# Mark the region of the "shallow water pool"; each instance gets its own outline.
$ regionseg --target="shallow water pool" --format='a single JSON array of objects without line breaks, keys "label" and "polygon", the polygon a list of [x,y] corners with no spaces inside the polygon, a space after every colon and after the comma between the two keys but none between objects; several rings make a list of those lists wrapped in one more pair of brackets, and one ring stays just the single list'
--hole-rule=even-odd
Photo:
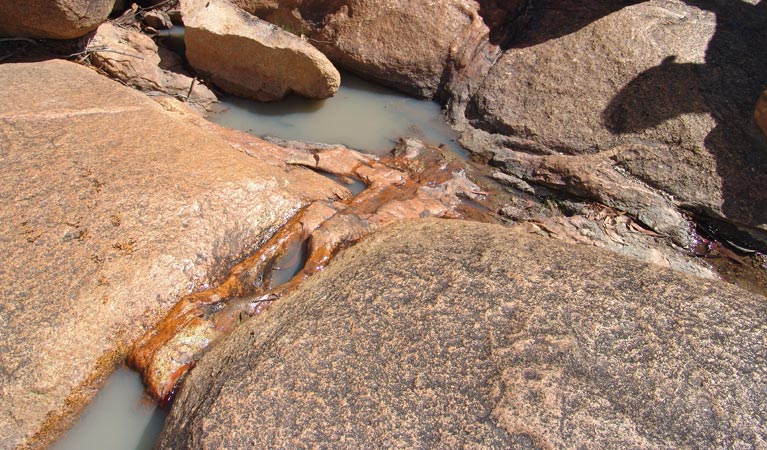
[{"label": "shallow water pool", "polygon": [[349,73],[342,73],[342,83],[337,94],[330,99],[317,101],[292,95],[278,103],[258,103],[236,98],[223,99],[222,106],[226,111],[210,116],[210,120],[218,124],[248,132],[257,136],[270,136],[287,139],[334,144],[342,144],[354,149],[379,155],[387,154],[401,137],[414,137],[433,145],[443,145],[466,159],[466,152],[457,142],[457,135],[446,122],[440,106],[436,102],[408,97],[395,91],[366,81]]}]

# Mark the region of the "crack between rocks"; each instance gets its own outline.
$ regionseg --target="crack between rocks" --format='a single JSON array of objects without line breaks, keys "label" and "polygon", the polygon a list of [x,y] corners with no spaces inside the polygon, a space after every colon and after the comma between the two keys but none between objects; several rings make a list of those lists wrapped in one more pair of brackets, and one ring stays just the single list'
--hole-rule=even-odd
[{"label": "crack between rocks", "polygon": [[51,110],[43,113],[18,113],[14,112],[8,113],[0,113],[0,120],[14,121],[37,120],[59,120],[92,115],[118,115],[131,112],[146,111],[146,107],[115,107],[110,109],[98,108],[74,109]]},{"label": "crack between rocks", "polygon": [[[309,204],[290,219],[258,250],[232,269],[226,279],[215,288],[189,295],[181,299],[158,325],[138,341],[128,359],[129,365],[142,373],[149,394],[162,403],[168,402],[180,380],[208,349],[210,344],[229,334],[247,317],[257,315],[275,301],[290,293],[309,277],[322,270],[337,253],[384,226],[402,220],[435,217],[462,219],[467,217],[487,221],[485,208],[462,201],[460,197],[472,198],[486,194],[464,176],[457,163],[448,163],[432,153],[440,154],[439,149],[403,143],[399,155],[380,159],[341,147],[317,148],[308,145],[293,152],[283,163],[355,179],[367,184],[367,188],[355,196],[342,201],[319,201]],[[271,279],[273,270],[292,245],[299,242],[307,246],[305,261],[300,262],[298,273],[285,284],[273,287]],[[175,348],[174,337],[189,336],[183,348]],[[418,156],[410,156],[414,151]]]}]

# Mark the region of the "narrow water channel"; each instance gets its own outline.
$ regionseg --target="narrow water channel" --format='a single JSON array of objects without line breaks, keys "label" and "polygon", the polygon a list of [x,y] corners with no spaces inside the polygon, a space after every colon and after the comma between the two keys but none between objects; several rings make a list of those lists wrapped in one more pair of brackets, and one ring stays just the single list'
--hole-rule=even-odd
[{"label": "narrow water channel", "polygon": [[[443,145],[465,159],[466,152],[457,142],[456,135],[447,124],[438,104],[430,101],[414,99],[386,88],[365,81],[348,73],[343,73],[340,90],[335,97],[321,102],[293,97],[277,103],[263,104],[232,98],[222,101],[224,111],[209,118],[213,122],[261,136],[345,145],[354,149],[379,155],[387,154],[401,137],[415,137],[433,145]],[[85,411],[78,424],[53,446],[53,450],[148,450],[152,448],[162,428],[167,412],[157,408],[145,398],[139,376],[122,367],[108,380],[107,384]],[[292,259],[299,260],[304,249],[299,246],[292,250],[278,264],[273,276],[273,286],[289,280],[301,266],[293,263]]]},{"label": "narrow water channel", "polygon": [[151,449],[161,430],[168,413],[156,406],[148,397],[144,396],[144,388],[138,374],[122,366],[113,374],[82,415],[79,421],[63,438],[53,445],[52,450],[122,450]]}]

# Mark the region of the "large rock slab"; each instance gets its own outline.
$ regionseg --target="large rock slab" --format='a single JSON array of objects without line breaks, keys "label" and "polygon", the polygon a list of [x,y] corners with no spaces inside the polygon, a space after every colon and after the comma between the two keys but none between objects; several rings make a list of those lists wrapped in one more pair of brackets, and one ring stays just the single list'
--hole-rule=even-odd
[{"label": "large rock slab", "polygon": [[[760,2],[695,3],[672,0],[654,0],[631,6],[601,16],[590,6],[570,7],[569,2],[541,2],[541,18],[532,24],[495,65],[465,111],[470,124],[481,131],[465,141],[481,152],[507,155],[501,159],[524,160],[512,153],[566,154],[574,167],[595,166],[592,155],[624,181],[601,193],[627,204],[643,190],[653,190],[672,209],[729,221],[764,243],[767,227],[767,141],[753,122],[754,105],[762,90],[767,61],[759,55],[767,53],[767,4]],[[539,158],[530,165],[515,161],[521,172],[533,172],[532,166],[548,165]],[[568,189],[577,194],[592,190],[575,182]],[[668,216],[665,227],[675,227],[679,217]],[[495,134],[492,140],[475,139],[481,133]],[[561,23],[573,23],[581,26],[560,27]],[[594,169],[590,175],[601,178]]]},{"label": "large rock slab", "polygon": [[0,2],[0,36],[63,39],[70,39],[82,36],[93,30],[101,23],[106,20],[114,5],[115,0],[39,0],[17,1],[8,0]]},{"label": "large rock slab", "polygon": [[41,63],[0,65],[0,171],[3,181],[0,191],[0,286],[0,448],[43,447],[67,426],[138,337],[155,324],[180,296],[217,282],[229,268],[265,240],[300,207],[316,199],[332,197],[337,184],[303,169],[286,170],[247,156],[214,134],[173,116],[144,95],[76,64],[56,60]]},{"label": "large rock slab", "polygon": [[186,55],[191,65],[198,71],[208,76],[217,85],[229,93],[262,101],[273,101],[278,100],[293,92],[309,98],[321,99],[333,96],[340,85],[340,74],[321,52],[297,36],[250,15],[224,0],[181,0],[185,31]]},{"label": "large rock slab", "polygon": [[717,284],[624,258],[586,246],[567,245],[498,226],[465,222],[432,220],[394,225],[345,251],[320,274],[262,316],[247,322],[219,347],[206,355],[195,368],[178,395],[158,445],[158,449],[281,447],[514,448],[760,448],[767,445],[767,358],[763,350],[767,334],[766,299],[727,285]]},{"label": "large rock slab", "polygon": [[[366,77],[414,95],[431,98],[435,96],[453,64],[464,64],[489,37],[490,30],[480,13],[490,16],[477,2],[466,0],[448,0],[436,2],[417,2],[398,0],[308,0],[297,2],[277,2],[266,0],[234,0],[245,10],[271,22],[303,34],[336,64]],[[481,5],[488,6],[493,1],[482,1]],[[487,7],[495,13],[502,10]],[[492,24],[500,20],[494,16]],[[506,2],[515,5],[522,2]]]}]

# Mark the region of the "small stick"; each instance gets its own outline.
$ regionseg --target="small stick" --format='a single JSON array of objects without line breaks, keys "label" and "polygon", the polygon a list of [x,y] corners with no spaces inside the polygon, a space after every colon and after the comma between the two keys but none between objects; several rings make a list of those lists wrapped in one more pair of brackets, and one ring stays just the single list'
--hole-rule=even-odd
[{"label": "small stick", "polygon": [[196,77],[193,77],[191,82],[190,85],[188,92],[186,96],[186,100],[188,101],[192,93],[194,85],[196,81]]},{"label": "small stick", "polygon": [[62,55],[61,57],[72,57],[85,55],[95,53],[100,53],[105,52],[114,53],[143,60],[145,59],[139,55],[131,54],[112,49],[108,47],[90,47],[82,51],[66,55]]},{"label": "small stick", "polygon": [[276,294],[270,293],[271,294],[262,295],[264,296],[255,299],[249,300],[248,303],[253,304],[263,303],[276,301],[277,300],[281,298],[281,296]]},{"label": "small stick", "polygon": [[139,7],[140,12],[141,11],[147,11],[159,8],[169,3],[171,3],[175,0],[166,0],[152,6],[144,7]]}]

